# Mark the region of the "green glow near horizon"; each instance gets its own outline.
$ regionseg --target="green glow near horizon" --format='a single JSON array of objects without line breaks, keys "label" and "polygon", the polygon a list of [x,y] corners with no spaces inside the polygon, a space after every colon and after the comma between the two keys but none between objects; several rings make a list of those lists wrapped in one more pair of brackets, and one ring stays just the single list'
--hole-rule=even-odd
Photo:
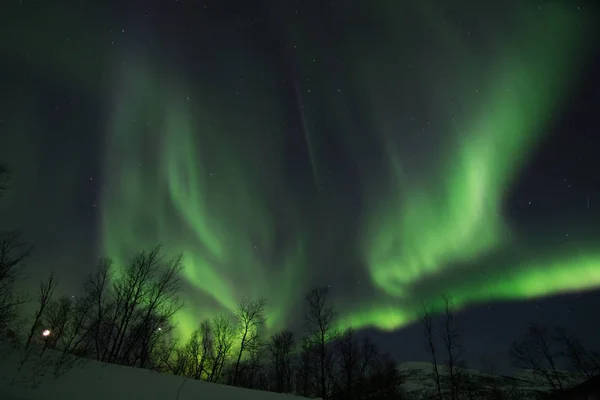
[{"label": "green glow near horizon", "polygon": [[[282,182],[278,169],[270,169],[270,177],[257,174],[277,161],[277,152],[267,157],[245,147],[249,142],[240,135],[238,144],[232,137],[223,135],[227,122],[217,120],[197,110],[207,109],[202,101],[187,96],[177,83],[161,81],[142,66],[124,77],[113,119],[113,129],[108,147],[109,166],[114,169],[110,176],[116,177],[104,199],[103,241],[106,252],[123,264],[138,249],[147,247],[151,243],[162,243],[168,251],[183,253],[185,281],[195,290],[185,299],[189,307],[182,312],[180,323],[183,332],[190,332],[202,319],[224,311],[234,311],[242,296],[269,296],[270,304],[268,324],[271,329],[281,328],[286,323],[283,312],[294,298],[302,295],[303,238],[300,233],[281,250],[277,249],[272,213],[269,207],[269,193],[263,190],[271,177],[273,185]],[[147,121],[139,125],[134,121]]]}]

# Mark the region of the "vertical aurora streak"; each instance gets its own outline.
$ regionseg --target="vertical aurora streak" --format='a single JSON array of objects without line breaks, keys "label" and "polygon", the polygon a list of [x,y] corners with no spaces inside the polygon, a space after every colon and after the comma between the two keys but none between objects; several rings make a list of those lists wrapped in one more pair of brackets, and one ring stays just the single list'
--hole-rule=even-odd
[{"label": "vertical aurora streak", "polygon": [[[373,196],[364,238],[364,255],[375,285],[396,300],[387,299],[381,307],[368,305],[359,312],[345,317],[345,324],[372,325],[385,329],[393,329],[414,320],[418,314],[420,300],[437,304],[436,294],[449,293],[462,305],[488,301],[522,299],[595,288],[600,284],[600,254],[582,242],[578,252],[552,258],[542,257],[538,260],[511,258],[505,266],[489,256],[504,252],[519,251],[515,243],[519,241],[518,231],[515,235],[502,215],[505,193],[539,140],[552,114],[561,102],[577,69],[584,39],[581,35],[580,20],[571,12],[562,7],[550,5],[534,14],[520,14],[523,32],[517,36],[520,41],[506,44],[493,60],[485,81],[470,81],[469,90],[460,92],[459,108],[467,111],[450,124],[451,138],[438,158],[447,161],[440,164],[434,178],[425,185],[421,179],[407,184],[398,167],[401,157],[388,148],[392,173],[398,182],[377,197]],[[463,279],[447,279],[461,274]]]},{"label": "vertical aurora streak", "polygon": [[[277,137],[272,137],[273,150],[268,157],[259,153],[244,136],[226,135],[228,122],[211,117],[214,106],[202,98],[192,100],[177,82],[163,81],[142,64],[133,71],[127,71],[116,95],[115,113],[107,147],[109,174],[113,179],[104,200],[103,240],[105,251],[120,262],[125,262],[137,248],[147,247],[151,243],[162,243],[168,251],[183,252],[186,282],[194,288],[186,299],[187,305],[202,305],[185,310],[181,322],[184,332],[193,329],[198,319],[218,312],[234,310],[242,296],[258,297],[268,293],[272,303],[268,322],[271,328],[281,328],[286,321],[284,311],[294,297],[301,297],[303,242],[300,227],[282,246],[277,237],[276,206],[271,207],[275,188],[284,184],[276,163],[279,157]],[[286,210],[288,224],[294,223],[293,213]],[[273,119],[256,123],[273,123]],[[285,204],[293,204],[291,197]]]}]

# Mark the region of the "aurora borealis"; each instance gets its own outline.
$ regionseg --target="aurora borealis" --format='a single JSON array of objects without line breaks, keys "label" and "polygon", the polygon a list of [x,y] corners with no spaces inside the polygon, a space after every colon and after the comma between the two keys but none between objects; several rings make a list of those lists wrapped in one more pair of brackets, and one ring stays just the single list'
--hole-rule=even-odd
[{"label": "aurora borealis", "polygon": [[[16,40],[2,39],[2,53],[9,54],[13,69],[38,77],[7,84],[13,90],[29,93],[16,101],[3,94],[3,104],[14,109],[3,118],[1,155],[15,166],[17,182],[9,222],[32,230],[34,217],[19,204],[57,215],[72,213],[73,204],[93,204],[94,217],[72,229],[94,234],[62,233],[49,241],[61,262],[78,262],[83,276],[93,267],[92,257],[105,254],[124,264],[135,252],[161,242],[169,252],[184,254],[186,306],[178,320],[183,333],[193,330],[199,317],[234,309],[242,296],[267,297],[271,330],[293,325],[305,292],[317,285],[331,285],[341,325],[392,331],[412,324],[421,310],[421,302],[436,303],[442,293],[451,294],[462,308],[506,300],[517,301],[600,288],[599,212],[586,216],[587,226],[576,240],[545,239],[554,234],[564,236],[561,226],[527,226],[511,218],[508,208],[523,173],[544,148],[544,143],[593,53],[593,19],[588,9],[565,2],[466,3],[457,10],[440,1],[408,2],[358,2],[352,6],[336,1],[321,5],[282,5],[272,1],[240,7],[239,13],[225,14],[225,6],[210,2],[168,11],[134,5],[118,17],[110,17],[112,6],[61,13],[50,6],[24,5],[32,9],[14,11],[20,26],[32,27],[23,34],[15,22],[3,24]],[[71,112],[70,122],[57,128],[52,147],[39,138],[50,117],[31,117],[36,111],[55,108],[34,99],[45,89],[43,78],[55,82],[52,90],[76,93],[87,112]],[[42,207],[32,197],[48,163],[58,164],[56,191]],[[35,8],[44,7],[58,28],[51,33]],[[588,182],[587,196],[600,196],[598,182]],[[80,184],[95,182],[83,201]],[[550,214],[570,214],[569,210],[545,210]],[[46,225],[62,226],[57,216]],[[82,235],[92,244],[78,246]],[[61,251],[72,246],[91,250]]]}]

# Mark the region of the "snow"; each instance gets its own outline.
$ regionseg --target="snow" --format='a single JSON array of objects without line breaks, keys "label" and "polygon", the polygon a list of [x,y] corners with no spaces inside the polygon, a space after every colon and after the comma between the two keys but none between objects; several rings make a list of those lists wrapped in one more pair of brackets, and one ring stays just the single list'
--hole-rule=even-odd
[{"label": "snow", "polygon": [[[500,375],[490,374],[471,369],[456,368],[460,373],[468,375],[469,379],[477,383],[479,387],[488,388],[496,387],[503,390],[516,389],[525,393],[532,393],[532,399],[537,393],[551,390],[546,383],[534,378],[534,374],[530,371],[522,371],[514,377]],[[429,362],[406,362],[399,365],[399,371],[404,380],[403,389],[407,392],[426,392],[435,389],[435,382],[433,376],[433,364]],[[447,369],[443,366],[439,367],[440,376],[444,378],[448,373]]]},{"label": "snow", "polygon": [[[42,357],[38,357],[39,349],[35,349],[22,368],[18,368],[24,357],[24,351],[13,351],[7,354],[0,354],[0,399],[9,400],[85,399],[90,400],[100,399],[121,400],[143,399],[204,400],[235,400],[239,399],[256,400],[301,400],[297,396],[245,389],[219,384],[193,380],[148,370],[109,364],[77,358],[71,358],[74,362],[55,376],[56,361],[60,356],[59,352],[46,351]],[[537,393],[549,390],[547,386],[534,377],[532,371],[522,371],[513,377],[488,374],[473,370],[461,370],[484,387],[493,386],[505,389],[515,388],[526,393]],[[399,370],[404,379],[403,389],[407,392],[426,392],[435,388],[432,376],[433,364],[426,362],[408,362],[400,365]],[[441,375],[446,375],[445,368],[440,368]]]},{"label": "snow", "polygon": [[236,400],[240,399],[255,400],[301,400],[301,397],[253,390],[194,380],[143,369],[107,364],[91,360],[78,359],[65,373],[55,377],[53,357],[57,358],[60,354],[47,351],[41,359],[35,352],[19,371],[19,366],[23,356],[22,352],[13,351],[0,359],[0,398],[4,400],[81,399],[93,400],[97,399],[124,400],[140,399],[149,400],[155,399],[204,400]]}]

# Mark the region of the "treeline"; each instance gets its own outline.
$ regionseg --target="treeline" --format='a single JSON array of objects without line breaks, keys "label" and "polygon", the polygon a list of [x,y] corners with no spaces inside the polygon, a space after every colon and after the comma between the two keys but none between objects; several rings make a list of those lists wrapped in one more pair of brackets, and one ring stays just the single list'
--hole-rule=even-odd
[{"label": "treeline", "polygon": [[[58,294],[59,279],[52,273],[42,281],[36,294],[30,297],[17,294],[15,285],[23,266],[32,249],[21,241],[18,232],[7,232],[0,235],[0,333],[3,342],[12,341],[25,349],[21,367],[30,360],[51,350],[60,356],[54,363],[54,374],[58,376],[68,370],[79,357],[110,363],[149,369],[196,379],[256,389],[327,399],[400,399],[401,381],[396,362],[386,353],[382,352],[367,338],[359,338],[351,328],[342,332],[335,330],[336,313],[331,304],[329,288],[317,288],[306,294],[305,329],[301,337],[289,330],[266,336],[267,302],[263,299],[242,299],[235,312],[200,321],[189,339],[183,341],[175,335],[176,314],[181,310],[182,268],[181,257],[166,257],[159,246],[137,254],[128,265],[115,266],[109,258],[100,260],[93,273],[88,276],[77,296]],[[35,310],[25,328],[16,324],[19,305],[34,302]],[[8,186],[9,170],[3,165],[0,170],[0,195]]]},{"label": "treeline", "polygon": [[509,353],[512,366],[530,373],[534,381],[522,382],[517,378],[503,379],[490,360],[482,359],[481,374],[468,369],[464,356],[464,347],[456,321],[456,311],[451,298],[447,296],[442,296],[438,323],[434,325],[434,311],[424,304],[420,322],[423,328],[425,342],[432,366],[431,376],[432,388],[421,394],[422,398],[442,400],[472,400],[476,399],[513,400],[543,398],[547,391],[527,390],[526,385],[550,388],[550,392],[561,393],[584,381],[600,376],[600,352],[586,349],[574,335],[559,327],[552,329],[535,324],[529,325],[523,337],[512,344]]},{"label": "treeline", "polygon": [[267,304],[264,299],[243,299],[233,314],[214,317],[200,322],[187,341],[182,342],[174,335],[176,315],[183,305],[180,298],[182,265],[180,257],[168,258],[162,255],[160,246],[138,254],[129,265],[116,269],[108,259],[102,260],[85,282],[82,296],[56,296],[58,281],[53,274],[41,282],[36,299],[37,307],[24,341],[25,350],[41,349],[41,355],[50,348],[64,355],[57,362],[57,374],[69,367],[74,360],[73,355],[104,362],[149,369],[196,379],[249,388],[327,399],[401,399],[401,381],[396,362],[387,354],[382,352],[367,338],[359,338],[353,330],[337,331],[334,326],[336,313],[330,303],[328,288],[313,289],[306,296],[305,333],[300,337],[288,330],[269,336],[265,335]]},{"label": "treeline", "polygon": [[[110,259],[102,259],[83,284],[78,296],[57,294],[58,280],[53,273],[42,281],[36,294],[31,297],[19,295],[15,286],[25,260],[33,249],[24,243],[17,232],[1,232],[0,239],[0,338],[3,343],[11,342],[23,350],[21,367],[32,358],[51,353],[59,356],[53,362],[54,376],[60,376],[81,359],[91,359],[103,362],[149,369],[193,379],[328,400],[431,399],[443,400],[506,399],[532,398],[517,387],[508,387],[488,377],[496,375],[489,367],[487,378],[465,369],[464,354],[451,298],[443,296],[440,316],[434,318],[434,311],[424,305],[421,321],[425,344],[431,356],[431,387],[415,391],[403,390],[403,378],[394,359],[352,329],[336,330],[336,312],[327,287],[313,289],[305,295],[302,332],[282,331],[268,337],[266,329],[268,303],[263,299],[242,299],[234,312],[199,321],[191,336],[182,340],[175,335],[177,314],[182,308],[182,257],[167,257],[159,246],[137,254],[128,265],[114,265]],[[512,346],[511,357],[515,366],[528,369],[558,392],[572,385],[573,374],[563,372],[566,367],[582,380],[600,373],[600,355],[586,349],[572,336],[561,330],[551,333],[545,328],[531,326],[524,337]],[[18,307],[27,302],[35,304],[35,310],[25,325],[18,323]],[[0,165],[0,197],[8,182],[8,169]]]}]

